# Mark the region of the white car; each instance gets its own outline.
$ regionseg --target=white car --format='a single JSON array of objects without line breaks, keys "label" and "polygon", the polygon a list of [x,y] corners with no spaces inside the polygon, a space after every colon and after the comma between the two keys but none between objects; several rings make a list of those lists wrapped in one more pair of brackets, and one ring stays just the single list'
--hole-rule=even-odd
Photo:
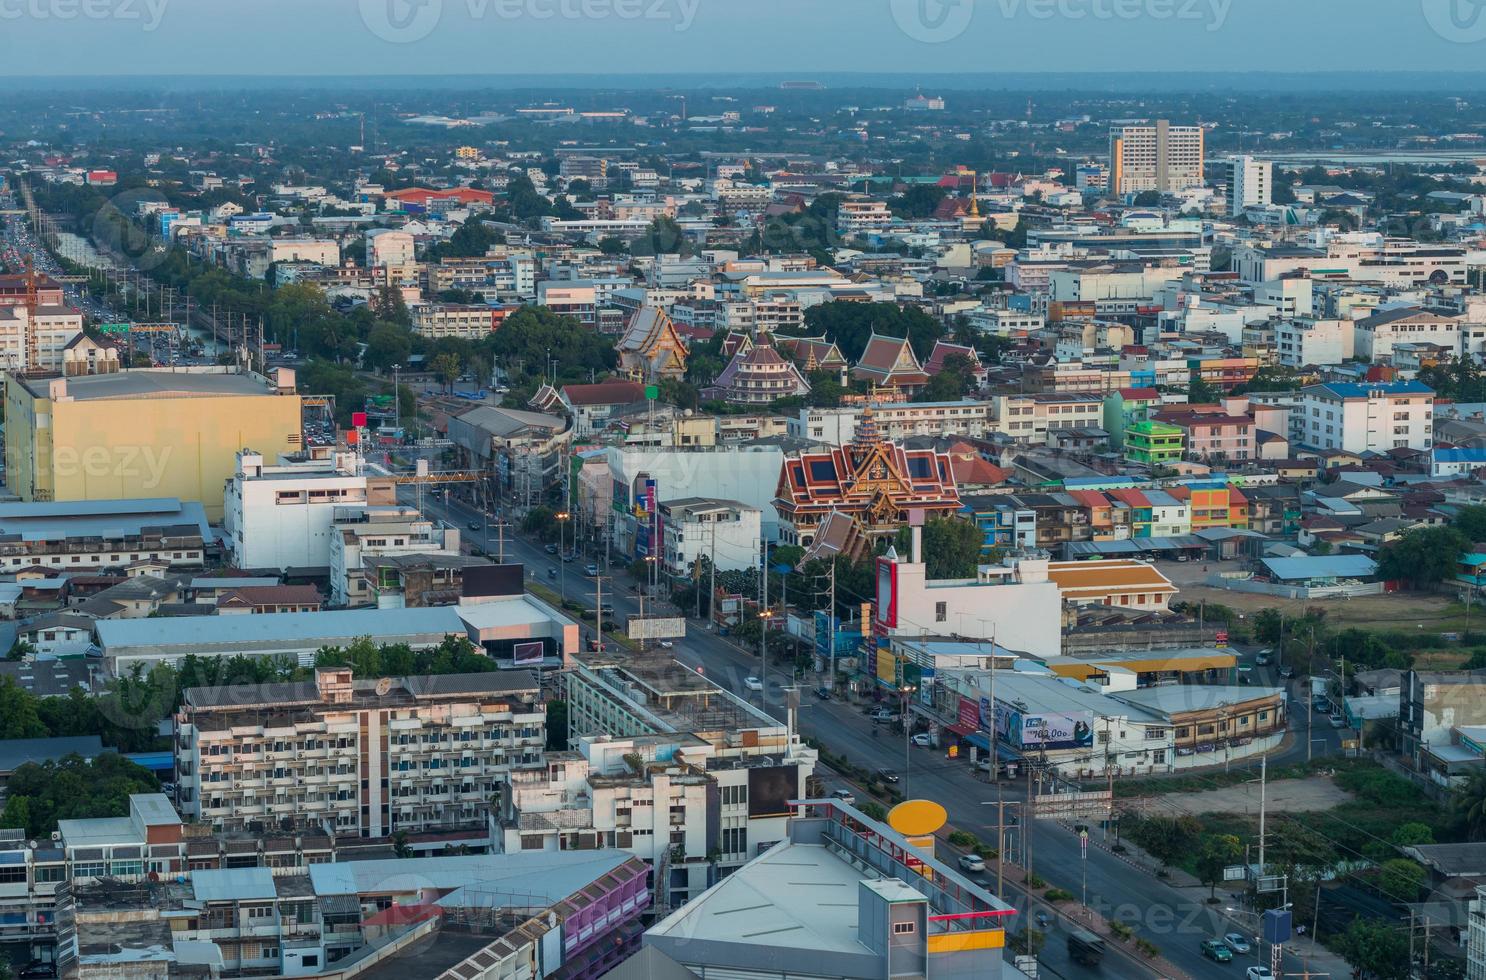
[{"label": "white car", "polygon": [[1246,980],[1273,980],[1274,975],[1268,967],[1260,965],[1248,967],[1246,974]]},{"label": "white car", "polygon": [[747,676],[744,681],[745,688],[751,691],[760,692],[763,690],[763,684],[759,678],[752,676]]},{"label": "white car", "polygon": [[1231,932],[1223,936],[1224,943],[1235,953],[1241,955],[1251,952],[1251,946],[1248,940],[1243,934],[1236,932]]},{"label": "white car", "polygon": [[958,860],[959,867],[963,870],[972,873],[980,873],[985,871],[985,864],[983,859],[977,855],[971,854],[967,854],[961,856]]},{"label": "white car", "polygon": [[912,736],[912,743],[916,746],[924,748],[931,748],[931,737],[926,733],[920,733]]}]

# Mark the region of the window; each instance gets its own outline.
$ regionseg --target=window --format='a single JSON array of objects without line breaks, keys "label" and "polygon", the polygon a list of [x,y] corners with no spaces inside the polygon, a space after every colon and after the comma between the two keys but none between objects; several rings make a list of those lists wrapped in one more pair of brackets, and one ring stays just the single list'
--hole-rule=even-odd
[{"label": "window", "polygon": [[936,622],[945,622],[947,619],[947,602],[937,602],[935,606],[935,614]]},{"label": "window", "polygon": [[916,924],[913,922],[895,922],[893,925],[893,935],[910,935],[916,933]]}]

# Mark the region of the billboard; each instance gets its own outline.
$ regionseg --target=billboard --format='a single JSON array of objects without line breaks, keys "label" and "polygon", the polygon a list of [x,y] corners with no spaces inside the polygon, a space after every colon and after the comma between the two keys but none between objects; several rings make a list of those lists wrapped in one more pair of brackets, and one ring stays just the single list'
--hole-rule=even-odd
[{"label": "billboard", "polygon": [[683,638],[686,634],[686,620],[682,618],[643,618],[636,616],[629,618],[627,624],[627,637],[633,640],[654,640]]},{"label": "billboard", "polygon": [[788,801],[799,798],[799,775],[797,766],[788,766],[758,767],[748,769],[748,813],[751,818],[789,816],[793,814]]},{"label": "billboard", "polygon": [[1020,712],[998,703],[996,713],[997,733],[1021,749],[1042,749],[1047,750],[1088,748],[1093,745],[1093,712],[1051,713],[1032,714]]},{"label": "billboard", "polygon": [[544,645],[541,640],[533,641],[519,642],[513,645],[513,661],[516,666],[542,664],[544,656]]},{"label": "billboard", "polygon": [[898,627],[897,588],[897,568],[895,563],[879,557],[877,575],[877,624],[890,629]]}]

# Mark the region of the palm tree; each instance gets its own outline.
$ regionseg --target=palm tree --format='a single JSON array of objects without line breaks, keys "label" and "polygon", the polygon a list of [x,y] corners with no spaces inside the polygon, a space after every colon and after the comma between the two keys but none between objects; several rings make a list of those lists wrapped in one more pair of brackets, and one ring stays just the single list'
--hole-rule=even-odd
[{"label": "palm tree", "polygon": [[1471,842],[1486,839],[1486,773],[1474,770],[1470,775],[1466,784],[1454,796],[1452,805],[1456,813],[1463,821]]}]

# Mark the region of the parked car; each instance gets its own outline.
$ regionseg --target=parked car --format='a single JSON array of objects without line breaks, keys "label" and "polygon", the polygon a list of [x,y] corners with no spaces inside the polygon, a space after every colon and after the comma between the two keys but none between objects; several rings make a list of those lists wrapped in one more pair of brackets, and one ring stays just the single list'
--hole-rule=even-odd
[{"label": "parked car", "polygon": [[924,748],[930,748],[932,741],[930,735],[926,733],[920,733],[912,736],[911,741],[916,746]]},{"label": "parked car", "polygon": [[1235,932],[1231,932],[1223,935],[1223,940],[1230,950],[1236,954],[1243,955],[1249,953],[1252,948],[1248,940],[1243,934]]},{"label": "parked car", "polygon": [[1203,956],[1219,963],[1228,963],[1232,961],[1234,953],[1221,941],[1216,939],[1209,939],[1201,942],[1200,951]]},{"label": "parked car", "polygon": [[44,980],[58,977],[58,971],[55,964],[38,961],[32,961],[18,971],[16,976],[22,980]]},{"label": "parked car", "polygon": [[674,641],[666,639],[658,641],[658,647],[662,649],[670,649],[674,648]]},{"label": "parked car", "polygon": [[1270,662],[1270,650],[1260,650],[1255,657],[1255,664],[1259,666],[1267,666]]},{"label": "parked car", "polygon": [[819,687],[815,689],[815,696],[822,701],[827,701],[831,700],[831,692],[825,687]]},{"label": "parked car", "polygon": [[849,790],[843,789],[836,789],[831,794],[831,798],[842,802],[848,805],[854,805],[856,802],[856,798]]},{"label": "parked car", "polygon": [[1329,723],[1334,728],[1340,729],[1346,727],[1346,721],[1345,717],[1338,713],[1334,713],[1329,716]]},{"label": "parked car", "polygon": [[747,676],[744,681],[745,688],[750,691],[761,692],[763,689],[763,685],[760,679],[754,676]]},{"label": "parked car", "polygon": [[985,871],[985,865],[984,861],[980,856],[973,854],[967,854],[959,857],[958,864],[961,870],[972,873],[980,873]]}]

